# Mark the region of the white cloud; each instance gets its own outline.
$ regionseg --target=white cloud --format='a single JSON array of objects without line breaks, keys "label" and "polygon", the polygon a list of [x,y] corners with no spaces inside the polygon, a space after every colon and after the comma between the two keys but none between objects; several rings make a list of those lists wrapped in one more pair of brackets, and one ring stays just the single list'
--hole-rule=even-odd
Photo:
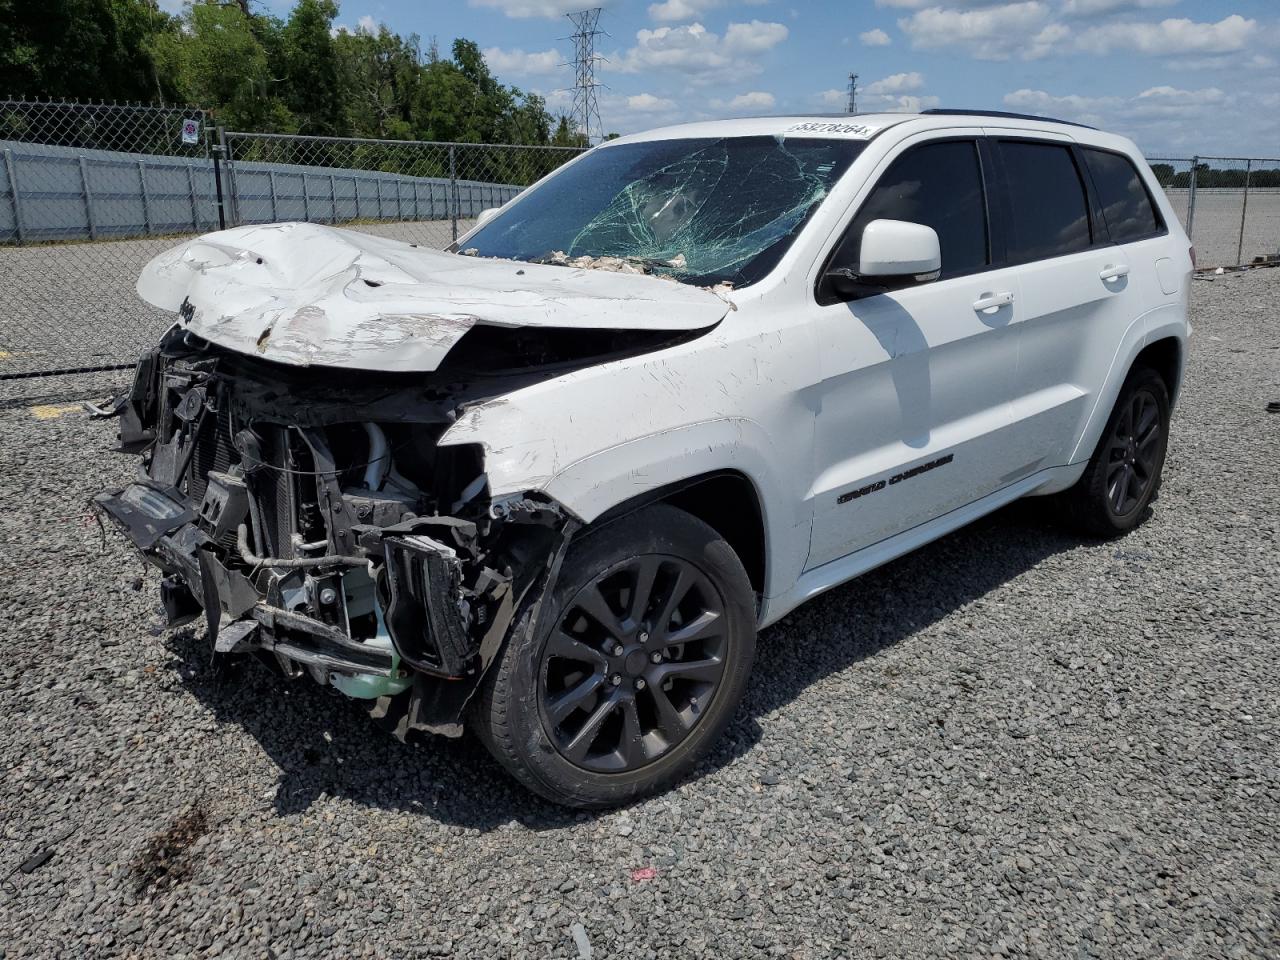
[{"label": "white cloud", "polygon": [[730,23],[725,33],[724,44],[726,50],[735,53],[757,53],[766,51],[786,40],[789,34],[788,28],[784,24],[753,20],[748,23]]},{"label": "white cloud", "polygon": [[676,22],[693,19],[703,16],[709,10],[721,5],[721,0],[664,0],[664,2],[653,3],[648,8],[648,14],[653,20],[661,22]]},{"label": "white cloud", "polygon": [[1210,54],[1240,51],[1257,28],[1257,21],[1233,14],[1216,23],[1198,23],[1186,18],[1164,20],[1157,23],[1115,23],[1089,28],[1079,36],[1077,43],[1081,50],[1097,54],[1105,54],[1117,50],[1132,50],[1143,54],[1158,55],[1193,53]]},{"label": "white cloud", "polygon": [[917,72],[895,74],[870,83],[865,89],[865,93],[871,96],[906,93],[920,90],[924,85],[923,75]]},{"label": "white cloud", "polygon": [[603,68],[624,73],[680,73],[696,84],[732,79],[761,72],[762,68],[755,58],[744,54],[761,54],[786,39],[788,32],[785,25],[753,21],[747,24],[730,23],[723,37],[706,29],[701,23],[638,30],[636,34],[636,44],[624,53],[610,56]]},{"label": "white cloud", "polygon": [[[953,46],[965,47],[976,59],[1004,60],[1016,55],[1031,59],[1047,52],[1044,31],[1049,25],[1050,9],[1043,0],[1022,0],[1017,2],[968,10],[929,7],[899,20],[897,25],[910,37],[913,48],[932,49]],[[1055,30],[1058,40],[1062,35],[1060,30]]]},{"label": "white cloud", "polygon": [[770,93],[762,91],[754,91],[735,96],[728,104],[728,108],[736,110],[754,110],[771,109],[776,105],[775,97]]},{"label": "white cloud", "polygon": [[835,88],[830,88],[817,94],[817,99],[825,107],[837,108],[842,110],[847,104],[847,91]]},{"label": "white cloud", "polygon": [[859,109],[881,112],[916,112],[939,105],[940,101],[938,97],[917,94],[925,85],[925,79],[920,72],[904,72],[891,75],[868,84],[859,94]]},{"label": "white cloud", "polygon": [[378,33],[378,24],[374,17],[370,15],[362,15],[357,22],[357,32],[374,35]]},{"label": "white cloud", "polygon": [[[468,0],[469,5],[473,7],[495,9],[501,10],[506,16],[520,19],[540,17],[545,18],[559,18],[568,13],[583,10],[586,5],[580,0]],[[594,6],[611,6],[612,0],[594,0]]]},{"label": "white cloud", "polygon": [[628,96],[625,101],[627,109],[635,112],[646,113],[673,109],[677,106],[673,100],[658,97],[646,92],[636,95]]},{"label": "white cloud", "polygon": [[869,47],[879,47],[891,45],[891,39],[887,33],[881,29],[877,28],[859,34],[859,39],[862,45]]},{"label": "white cloud", "polygon": [[1126,10],[1137,9],[1144,9],[1175,5],[1180,0],[1063,0],[1062,13],[1068,16],[1081,16],[1113,13]]},{"label": "white cloud", "polygon": [[522,49],[506,50],[496,47],[483,49],[484,60],[496,75],[518,75],[523,76],[552,74],[558,72],[566,62],[566,58],[560,53],[553,49],[537,52],[526,52]]}]

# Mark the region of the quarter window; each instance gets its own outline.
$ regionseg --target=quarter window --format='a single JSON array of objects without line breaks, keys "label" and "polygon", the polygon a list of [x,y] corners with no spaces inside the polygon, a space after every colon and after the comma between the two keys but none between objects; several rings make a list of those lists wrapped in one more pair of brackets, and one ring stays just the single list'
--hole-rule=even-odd
[{"label": "quarter window", "polygon": [[976,144],[972,141],[946,141],[917,146],[895,160],[879,181],[852,221],[830,265],[858,270],[862,232],[869,222],[879,219],[901,220],[929,226],[938,232],[943,278],[975,272],[989,264],[986,211],[982,174]]},{"label": "quarter window", "polygon": [[1122,155],[1095,149],[1083,149],[1094,186],[1102,206],[1111,239],[1118,243],[1129,243],[1163,233],[1164,225],[1137,170],[1129,159]]},{"label": "quarter window", "polygon": [[1087,249],[1091,243],[1091,230],[1084,187],[1070,149],[1056,144],[1006,141],[999,144],[1007,185],[1009,214],[1008,257],[1014,263],[1060,256]]}]

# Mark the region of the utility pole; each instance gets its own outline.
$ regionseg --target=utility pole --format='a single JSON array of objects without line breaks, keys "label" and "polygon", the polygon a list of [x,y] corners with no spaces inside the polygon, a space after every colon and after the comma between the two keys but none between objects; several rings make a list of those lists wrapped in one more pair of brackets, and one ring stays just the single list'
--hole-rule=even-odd
[{"label": "utility pole", "polygon": [[850,72],[849,77],[847,107],[846,112],[851,115],[857,113],[857,86],[858,74]]},{"label": "utility pole", "polygon": [[575,70],[573,117],[577,124],[579,133],[585,137],[588,145],[604,138],[596,92],[598,85],[594,77],[594,68],[597,61],[603,59],[596,54],[594,49],[595,37],[604,34],[597,27],[602,8],[597,7],[566,15],[574,25],[575,31],[571,38],[574,44],[574,57],[572,64]]}]

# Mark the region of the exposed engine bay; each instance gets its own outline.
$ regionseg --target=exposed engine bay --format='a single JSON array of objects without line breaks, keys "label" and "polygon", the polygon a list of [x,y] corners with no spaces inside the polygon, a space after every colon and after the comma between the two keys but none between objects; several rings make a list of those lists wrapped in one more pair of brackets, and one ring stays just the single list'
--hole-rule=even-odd
[{"label": "exposed engine bay", "polygon": [[204,616],[216,654],[257,654],[291,678],[308,676],[385,709],[391,697],[408,694],[398,734],[413,729],[459,735],[461,714],[521,604],[539,595],[577,522],[565,510],[539,494],[490,499],[479,445],[436,446],[460,409],[540,375],[528,372],[467,377],[453,369],[433,377],[293,368],[227,351],[175,327],[138,365],[132,389],[103,413],[120,417],[121,450],[142,455],[141,476],[122,490],[100,494],[94,501],[163,573],[162,600],[170,627]]}]

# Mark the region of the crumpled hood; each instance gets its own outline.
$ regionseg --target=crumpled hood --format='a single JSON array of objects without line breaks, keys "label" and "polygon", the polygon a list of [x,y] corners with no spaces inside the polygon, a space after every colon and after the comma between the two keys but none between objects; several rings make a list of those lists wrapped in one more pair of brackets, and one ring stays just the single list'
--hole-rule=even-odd
[{"label": "crumpled hood", "polygon": [[160,308],[180,313],[179,326],[223,347],[283,363],[389,371],[431,371],[473,325],[687,331],[713,326],[731,307],[712,291],[647,276],[460,256],[368,234],[309,223],[286,223],[235,228],[198,237],[156,257],[144,268],[136,285],[140,298]]}]

